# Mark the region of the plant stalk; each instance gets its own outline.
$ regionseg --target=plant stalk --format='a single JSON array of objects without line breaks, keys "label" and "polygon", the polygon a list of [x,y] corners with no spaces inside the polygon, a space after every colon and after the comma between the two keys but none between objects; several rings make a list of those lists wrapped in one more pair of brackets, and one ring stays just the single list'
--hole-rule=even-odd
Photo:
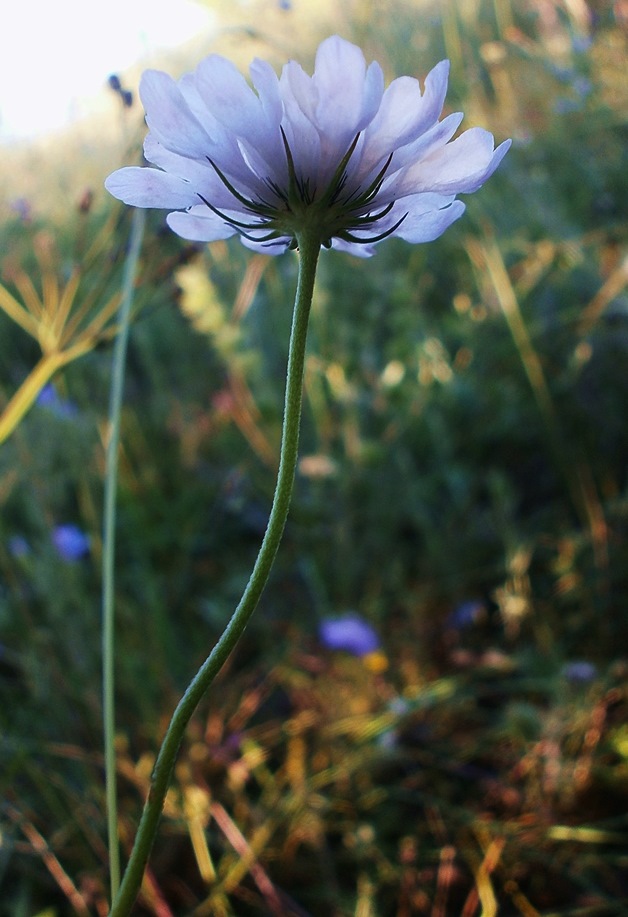
[{"label": "plant stalk", "polygon": [[314,230],[303,232],[297,239],[300,256],[298,280],[290,340],[279,468],[274,497],[267,527],[255,564],[245,591],[225,630],[189,685],[175,710],[167,730],[153,771],[150,790],[144,807],[134,845],[118,894],[113,902],[109,917],[128,917],[137,896],[155,837],[165,798],[171,780],[176,758],[185,730],[197,705],[237,643],[254,611],[269,577],[284,528],[291,500],[297,462],[302,399],[303,376],[308,323],[320,246],[320,234]]},{"label": "plant stalk", "polygon": [[120,860],[118,834],[115,741],[115,677],[114,666],[115,650],[114,629],[116,497],[121,415],[127,347],[135,280],[145,223],[145,210],[136,209],[133,215],[129,249],[123,279],[123,292],[119,315],[119,328],[114,347],[109,415],[109,435],[106,451],[106,468],[104,488],[104,507],[102,577],[103,583],[102,604],[103,714],[106,799],[111,898],[115,899],[120,883]]}]

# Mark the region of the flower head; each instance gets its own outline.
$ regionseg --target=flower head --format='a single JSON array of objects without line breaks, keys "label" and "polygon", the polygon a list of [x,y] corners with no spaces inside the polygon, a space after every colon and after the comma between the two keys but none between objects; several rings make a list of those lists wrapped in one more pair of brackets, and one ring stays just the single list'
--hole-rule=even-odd
[{"label": "flower head", "polygon": [[563,667],[561,673],[566,680],[575,684],[584,684],[593,680],[597,674],[597,667],[588,661],[580,660],[567,663]]},{"label": "flower head", "polygon": [[452,114],[439,121],[447,89],[448,61],[442,61],[426,77],[423,92],[417,79],[400,76],[385,89],[383,72],[377,61],[367,65],[361,49],[335,35],[319,45],[312,77],[291,60],[278,78],[269,64],[256,58],[250,66],[252,88],[230,61],[212,54],[177,83],[164,72],[149,70],[143,76],[139,87],[149,129],[144,146],[145,158],[158,168],[126,167],[111,174],[105,184],[112,195],[133,206],[169,209],[168,226],[185,239],[209,242],[239,234],[245,246],[274,255],[297,246],[300,232],[318,233],[322,245],[364,256],[372,255],[376,243],[393,234],[413,244],[437,239],[465,210],[456,195],[476,191],[496,169],[511,144],[508,140],[495,149],[492,134],[474,127],[452,140],[463,114]]},{"label": "flower head", "polygon": [[58,394],[52,383],[47,383],[41,390],[38,395],[36,401],[39,406],[45,408],[58,417],[63,418],[72,418],[76,416],[78,412],[76,405],[71,401],[63,398]]},{"label": "flower head", "polygon": [[482,600],[471,600],[460,602],[447,617],[446,622],[449,627],[454,630],[464,630],[486,618],[487,610]]},{"label": "flower head", "polygon": [[56,526],[52,533],[52,541],[58,553],[62,559],[69,562],[73,562],[79,560],[90,552],[90,539],[77,525],[69,523]]},{"label": "flower head", "polygon": [[319,634],[321,641],[328,649],[345,651],[357,656],[366,656],[377,651],[380,646],[380,641],[373,627],[357,614],[349,613],[337,618],[323,620],[319,629]]}]

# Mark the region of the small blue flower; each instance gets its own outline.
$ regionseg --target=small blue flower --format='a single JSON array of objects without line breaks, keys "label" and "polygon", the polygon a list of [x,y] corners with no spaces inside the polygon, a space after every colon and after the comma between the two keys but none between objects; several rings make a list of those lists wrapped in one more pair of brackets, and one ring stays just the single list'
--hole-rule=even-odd
[{"label": "small blue flower", "polygon": [[468,600],[458,604],[448,616],[446,622],[451,629],[458,630],[464,630],[473,625],[486,616],[486,608],[483,602],[479,600]]},{"label": "small blue flower", "polygon": [[587,35],[575,35],[572,40],[572,48],[575,53],[583,54],[591,49],[593,42],[591,37]]},{"label": "small blue flower", "polygon": [[37,404],[59,417],[70,418],[74,417],[78,412],[77,408],[71,401],[61,398],[52,384],[48,383],[41,390],[37,398]]},{"label": "small blue flower", "polygon": [[373,627],[358,615],[353,613],[349,613],[338,618],[324,620],[321,624],[319,630],[319,636],[322,643],[328,648],[334,650],[341,650],[357,656],[365,656],[378,650],[380,646],[380,641]]},{"label": "small blue flower", "polygon": [[586,98],[593,90],[593,83],[586,77],[581,75],[575,77],[572,83],[572,86],[577,95],[581,98]]},{"label": "small blue flower", "polygon": [[32,207],[30,201],[24,197],[20,197],[11,201],[11,209],[19,218],[22,222],[27,224],[31,222],[32,218]]},{"label": "small blue flower", "polygon": [[561,97],[556,100],[554,104],[553,109],[556,114],[569,114],[578,111],[580,107],[580,103],[578,101],[564,97]]},{"label": "small blue flower", "polygon": [[574,661],[565,664],[562,669],[561,673],[566,680],[575,684],[583,684],[591,681],[597,676],[597,667],[588,661]]},{"label": "small blue flower", "polygon": [[65,561],[72,562],[79,560],[90,552],[90,539],[79,527],[73,524],[63,524],[55,527],[52,534],[53,543],[58,553]]},{"label": "small blue flower", "polygon": [[8,545],[9,554],[16,558],[21,558],[30,555],[30,547],[25,537],[21,535],[14,535],[9,538]]}]

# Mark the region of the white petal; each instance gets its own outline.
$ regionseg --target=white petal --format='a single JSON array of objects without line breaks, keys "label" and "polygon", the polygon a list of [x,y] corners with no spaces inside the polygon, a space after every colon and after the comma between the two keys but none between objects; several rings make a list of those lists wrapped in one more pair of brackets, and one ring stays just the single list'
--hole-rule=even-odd
[{"label": "white petal", "polygon": [[[392,235],[397,236],[411,243],[423,243],[433,241],[445,232],[455,221],[461,217],[465,210],[465,205],[460,201],[455,201],[450,205],[442,209],[424,212],[420,203],[418,212],[413,212],[411,205],[407,217],[396,231]],[[403,200],[403,206],[406,207],[411,198]]]},{"label": "white petal", "polygon": [[105,187],[113,196],[129,205],[144,208],[161,208],[166,209],[185,208],[197,202],[198,198],[192,186],[187,182],[177,176],[151,168],[125,167],[111,174],[105,181]]},{"label": "white petal", "polygon": [[330,180],[339,161],[344,155],[357,134],[364,130],[376,114],[382,99],[384,84],[383,73],[378,63],[371,64],[367,70],[363,53],[358,47],[334,35],[320,45],[316,57],[316,64],[312,84],[316,93],[314,121],[320,135],[322,153],[326,160],[319,174],[319,180],[323,185]]},{"label": "white petal", "polygon": [[278,239],[267,242],[259,242],[240,236],[241,243],[247,248],[258,253],[273,256],[281,255],[287,250],[292,240],[288,237],[282,237]]},{"label": "white petal", "polygon": [[356,131],[363,131],[372,121],[380,108],[384,92],[384,73],[378,62],[372,62],[367,69],[364,85],[364,90],[361,115],[356,125]]},{"label": "white petal", "polygon": [[337,36],[332,36],[321,43],[317,51],[312,82],[317,92],[317,101],[315,115],[317,126],[323,131],[332,133],[351,132],[356,133],[355,126],[361,114],[366,72],[366,62],[361,49]]},{"label": "white petal", "polygon": [[206,132],[191,112],[174,80],[166,74],[156,70],[148,70],[143,75],[140,82],[140,94],[146,113],[147,124],[158,140],[167,148],[190,158],[204,158],[208,148],[209,138]]},{"label": "white petal", "polygon": [[294,161],[297,174],[301,179],[310,176],[310,180],[316,180],[320,164],[321,150],[319,133],[312,121],[313,115],[312,97],[310,92],[311,80],[295,62],[291,61],[284,66],[279,83],[284,112],[282,124]]},{"label": "white petal", "polygon": [[419,192],[425,190],[455,194],[475,191],[492,174],[510,145],[508,141],[495,151],[493,135],[480,128],[471,128],[456,139],[409,168],[403,179],[405,193]]},{"label": "white petal", "polygon": [[[146,159],[173,175],[177,176],[189,182],[191,188],[195,193],[195,199],[187,202],[184,206],[188,206],[192,203],[198,204],[200,195],[221,209],[237,209],[242,206],[227,189],[208,160],[197,160],[189,159],[165,149],[150,132],[144,140],[144,152]],[[255,192],[241,180],[238,184],[238,190],[244,195],[250,197]],[[246,169],[246,177],[250,179],[250,170]]]},{"label": "white petal", "polygon": [[376,252],[375,244],[354,243],[334,238],[332,241],[332,249],[353,255],[365,259],[373,256]]},{"label": "white petal", "polygon": [[228,238],[236,234],[236,230],[230,225],[206,208],[200,216],[196,207],[190,212],[174,212],[167,215],[167,222],[170,228],[181,237],[192,241],[209,242]]},{"label": "white petal", "polygon": [[[463,117],[462,113],[453,113],[437,123],[413,142],[394,152],[392,160],[385,179],[375,201],[375,206],[379,207],[404,196],[424,190],[423,186],[416,187],[415,167],[426,157],[442,149],[456,131]],[[360,176],[360,185],[367,188],[384,163],[380,160],[368,174]]]},{"label": "white petal", "polygon": [[309,175],[311,185],[320,189],[325,188],[357,133],[363,130],[377,112],[383,91],[383,74],[378,64],[373,64],[367,69],[363,54],[360,49],[336,35],[322,42],[317,52],[314,76],[310,78],[299,65],[292,61],[284,67],[279,85],[285,109],[284,126],[288,135],[287,124],[296,146],[290,145],[301,176]]},{"label": "white petal", "polygon": [[[265,178],[272,169],[273,164],[285,158],[279,127],[282,112],[279,104],[270,95],[266,100],[266,107],[235,66],[229,61],[217,55],[212,55],[201,62],[196,72],[195,77],[199,93],[210,112],[229,134],[238,139],[243,139],[256,148],[266,163],[266,167],[260,177]],[[268,85],[268,72],[258,66],[256,70],[257,76]]]},{"label": "white petal", "polygon": [[280,124],[283,111],[279,87],[279,80],[274,70],[268,62],[255,58],[250,66],[250,73],[253,84],[257,92],[263,109],[269,122]]},{"label": "white petal", "polygon": [[378,162],[395,150],[417,140],[436,123],[441,113],[446,94],[449,68],[449,62],[445,60],[436,65],[427,76],[425,82],[425,91],[422,95],[418,80],[408,77],[401,77],[394,80],[385,91],[377,114],[367,129],[362,169],[371,168]]},{"label": "white petal", "polygon": [[457,112],[449,115],[440,121],[412,142],[400,149],[395,151],[392,162],[392,168],[397,170],[408,167],[426,158],[449,142],[458,128],[463,118],[463,112]]}]

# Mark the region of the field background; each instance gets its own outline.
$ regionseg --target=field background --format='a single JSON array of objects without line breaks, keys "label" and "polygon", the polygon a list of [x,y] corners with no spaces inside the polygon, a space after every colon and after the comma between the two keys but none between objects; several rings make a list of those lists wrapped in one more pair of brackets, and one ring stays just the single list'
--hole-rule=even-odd
[{"label": "field background", "polygon": [[[0,411],[0,715],[0,917],[106,916],[108,888],[100,694],[102,501],[113,325],[89,326],[101,309],[116,309],[132,214],[104,193],[102,180],[117,166],[139,161],[144,127],[136,80],[148,63],[179,75],[216,50],[245,67],[256,54],[277,65],[293,56],[310,69],[317,43],[334,31],[359,44],[388,74],[422,77],[444,56],[453,64],[446,108],[514,143],[498,173],[468,203],[464,218],[432,245],[386,241],[370,262],[328,252],[322,258],[311,324],[300,465],[291,517],[269,587],[248,631],[189,727],[136,915],[399,917],[612,917],[628,913],[628,232],[628,8],[624,0],[283,1],[214,2],[217,30],[119,76],[134,102],[111,89],[109,106],[64,134],[0,148]],[[274,485],[296,255],[272,259],[250,254],[237,241],[193,246],[167,232],[162,211],[149,213],[135,298],[123,416],[118,516],[117,617],[118,764],[123,857],[130,848],[160,737],[180,694],[224,626],[248,577],[266,522]],[[45,316],[66,309],[95,332],[65,366],[33,375],[51,341]],[[320,624],[351,611],[375,629],[381,646],[369,655],[331,650],[321,641]],[[29,378],[35,402],[9,431],[6,406]],[[10,297],[30,310],[31,324],[10,314]]]}]

